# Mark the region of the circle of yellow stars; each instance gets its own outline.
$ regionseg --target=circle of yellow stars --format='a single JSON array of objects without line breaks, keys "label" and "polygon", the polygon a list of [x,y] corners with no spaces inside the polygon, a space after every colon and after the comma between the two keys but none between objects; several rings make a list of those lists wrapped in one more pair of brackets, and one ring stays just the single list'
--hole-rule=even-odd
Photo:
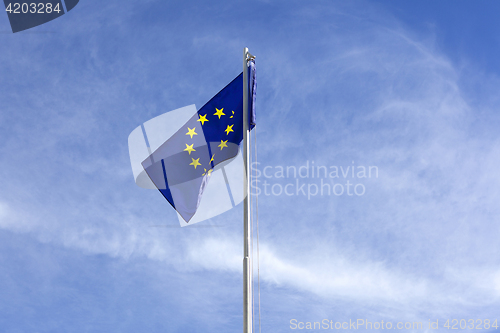
[{"label": "circle of yellow stars", "polygon": [[[199,135],[196,132],[196,127],[193,128],[187,127],[187,133],[184,135],[189,135],[191,140],[195,135]],[[213,170],[210,166],[214,159],[215,154],[213,154],[209,163],[209,169],[204,168],[204,173],[201,175],[205,176],[206,174],[210,175]],[[199,114],[199,119],[196,121],[201,122],[202,127],[208,121],[207,114],[203,115]],[[192,157],[191,159],[192,161],[189,165],[193,166],[195,169],[203,164],[199,163],[200,158],[196,159]],[[218,109],[216,107],[216,111],[213,115],[218,117],[219,120],[221,117],[227,115],[223,112],[224,108]],[[194,144],[190,145],[186,143],[186,148],[182,151],[186,151],[189,155],[197,150],[193,148]],[[234,132],[233,128],[234,124],[228,125],[224,131],[228,136],[230,132]],[[218,146],[222,150],[227,147],[228,140],[222,140]],[[233,110],[229,118],[233,118],[235,113]]]}]

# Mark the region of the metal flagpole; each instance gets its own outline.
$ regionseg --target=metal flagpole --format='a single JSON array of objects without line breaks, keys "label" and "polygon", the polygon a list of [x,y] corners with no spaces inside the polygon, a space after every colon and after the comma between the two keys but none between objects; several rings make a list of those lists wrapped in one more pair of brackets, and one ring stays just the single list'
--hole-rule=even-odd
[{"label": "metal flagpole", "polygon": [[252,306],[252,282],[251,269],[250,250],[251,234],[249,201],[250,177],[249,167],[250,155],[249,125],[248,108],[249,95],[248,78],[248,68],[247,64],[249,56],[248,48],[244,48],[243,57],[243,156],[245,168],[244,173],[244,248],[243,271],[243,333],[253,333]]}]

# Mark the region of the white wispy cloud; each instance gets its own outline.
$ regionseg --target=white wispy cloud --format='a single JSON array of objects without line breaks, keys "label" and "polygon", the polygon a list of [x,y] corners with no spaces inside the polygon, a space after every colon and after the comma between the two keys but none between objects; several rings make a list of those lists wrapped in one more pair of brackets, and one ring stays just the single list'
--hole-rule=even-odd
[{"label": "white wispy cloud", "polygon": [[0,203],[0,219],[3,220],[8,216],[8,207],[5,203],[1,202]]}]

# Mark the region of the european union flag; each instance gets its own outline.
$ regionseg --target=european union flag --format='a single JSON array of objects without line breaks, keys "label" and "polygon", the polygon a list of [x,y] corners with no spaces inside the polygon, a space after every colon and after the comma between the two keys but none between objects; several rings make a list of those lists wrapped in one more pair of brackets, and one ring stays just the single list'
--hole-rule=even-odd
[{"label": "european union flag", "polygon": [[[207,103],[181,128],[146,159],[142,164],[148,175],[167,201],[173,206],[186,222],[190,220],[198,208],[204,190],[215,167],[219,164],[234,157],[238,154],[239,146],[243,138],[243,72]],[[255,125],[255,94],[256,90],[255,69],[255,63],[251,61],[248,68],[249,74],[249,125],[251,130]]]}]

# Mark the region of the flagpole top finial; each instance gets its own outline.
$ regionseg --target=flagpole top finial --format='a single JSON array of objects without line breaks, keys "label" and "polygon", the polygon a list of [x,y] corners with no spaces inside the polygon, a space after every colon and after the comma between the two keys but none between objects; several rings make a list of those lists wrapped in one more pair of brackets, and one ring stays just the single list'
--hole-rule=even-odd
[{"label": "flagpole top finial", "polygon": [[248,48],[245,47],[244,50],[244,54],[246,62],[247,61],[255,60],[256,57],[249,52]]}]

